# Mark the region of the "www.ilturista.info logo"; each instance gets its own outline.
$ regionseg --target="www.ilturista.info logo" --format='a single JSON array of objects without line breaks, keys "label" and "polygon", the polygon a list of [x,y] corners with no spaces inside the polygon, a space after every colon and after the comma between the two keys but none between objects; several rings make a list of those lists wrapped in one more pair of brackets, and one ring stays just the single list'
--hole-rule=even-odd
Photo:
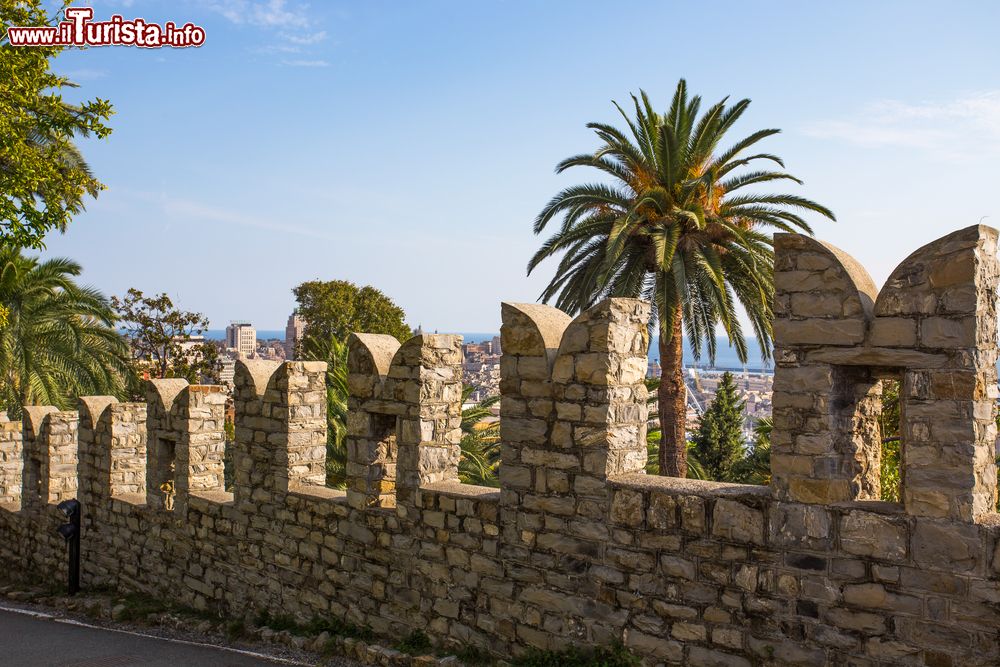
[{"label": "www.ilturista.info logo", "polygon": [[149,23],[140,18],[126,20],[120,15],[114,15],[107,21],[92,22],[93,9],[89,7],[67,7],[65,11],[65,19],[55,26],[8,26],[7,35],[11,46],[135,46],[145,48],[174,47],[199,47],[205,42],[205,30],[189,22],[179,28],[173,21],[163,24]]}]

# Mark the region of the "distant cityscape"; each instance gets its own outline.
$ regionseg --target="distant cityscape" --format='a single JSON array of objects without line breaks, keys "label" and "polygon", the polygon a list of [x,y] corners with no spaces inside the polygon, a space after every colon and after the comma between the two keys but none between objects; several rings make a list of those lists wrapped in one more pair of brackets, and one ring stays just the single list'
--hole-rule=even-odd
[{"label": "distant cityscape", "polygon": [[[773,374],[768,372],[752,372],[744,369],[743,371],[730,371],[734,376],[739,397],[744,403],[744,437],[749,443],[753,438],[754,428],[762,418],[769,418],[772,412]],[[703,369],[688,367],[685,375],[687,391],[687,420],[689,425],[697,424],[697,420],[713,399],[725,369]],[[650,364],[649,377],[659,377],[659,364]]]},{"label": "distant cityscape", "polygon": [[[728,356],[721,345],[715,367],[702,363],[687,366],[685,370],[689,424],[694,424],[713,399],[723,373],[728,370],[734,374],[741,401],[745,404],[744,432],[748,441],[752,439],[753,429],[760,419],[771,415],[773,384],[773,375],[768,366],[760,362],[742,366],[732,353]],[[297,347],[305,332],[305,321],[293,312],[288,318],[285,330],[258,330],[248,320],[232,320],[225,330],[210,330],[185,342],[183,348],[190,349],[204,343],[215,343],[218,347],[220,368],[219,381],[232,390],[236,363],[238,359],[295,360]],[[499,396],[501,345],[499,334],[472,333],[463,335],[463,377],[465,385],[471,388],[464,407],[469,407]],[[656,338],[651,341],[651,356],[647,372],[648,378],[659,378],[662,370],[655,356]],[[496,402],[490,408],[494,419],[499,419],[500,404]],[[651,427],[656,424],[655,403],[650,409]],[[751,354],[759,355],[759,349],[751,340]],[[413,334],[424,333],[419,326]]]}]

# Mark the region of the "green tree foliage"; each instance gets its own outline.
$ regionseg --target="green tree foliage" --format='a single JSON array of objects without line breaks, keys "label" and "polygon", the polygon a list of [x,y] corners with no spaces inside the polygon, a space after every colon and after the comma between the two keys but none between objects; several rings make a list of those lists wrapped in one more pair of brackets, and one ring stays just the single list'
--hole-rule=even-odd
[{"label": "green tree foliage", "polygon": [[60,258],[43,261],[26,257],[9,245],[0,248],[0,306],[6,315],[0,329],[0,406],[16,418],[21,415],[21,405],[53,405],[62,409],[74,408],[78,396],[106,394],[122,396],[131,370],[127,346],[114,329],[114,313],[107,299],[95,289],[78,285],[74,279],[82,270],[76,262]]},{"label": "green tree foliage", "polygon": [[304,282],[292,290],[298,303],[298,313],[306,322],[306,337],[315,337],[321,341],[334,337],[343,342],[353,332],[392,335],[402,342],[411,337],[411,330],[405,323],[405,312],[383,293],[372,286],[359,287],[346,280]]},{"label": "green tree foliage", "polygon": [[[462,410],[461,430],[462,432],[461,447],[462,454],[459,465],[459,478],[464,483],[485,486],[499,486],[498,472],[500,463],[500,442],[499,421],[491,421],[487,418],[492,416],[491,408],[499,402],[500,396],[494,396]],[[463,389],[462,399],[464,404],[475,389],[466,385]]]},{"label": "green tree foliage", "polygon": [[178,309],[166,293],[148,297],[135,288],[130,288],[123,297],[112,297],[111,303],[128,340],[139,372],[149,372],[151,378],[181,377],[192,383],[217,383],[219,378],[218,348],[211,342],[193,342],[191,338],[201,335],[208,326],[208,320],[202,314]]},{"label": "green tree foliage", "polygon": [[901,457],[899,424],[900,418],[899,382],[895,380],[882,380],[882,409],[878,421],[881,437],[880,480],[880,496],[883,501],[900,502],[900,471]]},{"label": "green tree foliage", "polygon": [[327,395],[327,434],[326,485],[335,488],[344,488],[346,480],[347,451],[346,447],[348,387],[347,382],[347,359],[348,345],[335,336],[331,335],[324,338],[308,335],[303,342],[300,352],[300,358],[309,361],[325,361],[327,365],[326,379]]},{"label": "green tree foliage", "polygon": [[392,335],[402,342],[410,338],[411,332],[405,323],[405,312],[382,292],[371,286],[360,287],[348,281],[306,281],[293,289],[298,305],[297,313],[306,321],[305,335],[295,354],[303,360],[325,361],[328,365],[326,380],[327,388],[328,429],[327,446],[327,485],[341,489],[346,483],[347,450],[345,444],[347,416],[347,337],[353,332],[375,333]]},{"label": "green tree foliage", "polygon": [[83,201],[86,194],[95,198],[104,187],[94,176],[74,143],[74,137],[93,135],[103,139],[112,132],[105,123],[113,113],[110,103],[99,98],[79,105],[72,104],[63,99],[62,90],[76,86],[66,78],[55,74],[50,69],[52,59],[61,51],[62,47],[12,47],[7,37],[8,25],[36,26],[49,25],[50,21],[40,0],[5,1],[0,4],[0,242],[17,247],[42,247],[45,234],[53,229],[64,230],[73,215],[83,210]]},{"label": "green tree foliage", "polygon": [[786,172],[750,167],[760,162],[784,165],[776,155],[751,151],[758,142],[780,132],[775,129],[759,130],[720,150],[721,143],[751,102],[745,99],[729,106],[726,98],[700,114],[701,98],[688,98],[686,83],[680,80],[668,111],[657,113],[645,93],[633,98],[634,116],[618,108],[628,129],[624,131],[605,123],[590,123],[601,144],[595,152],[572,156],[557,165],[558,173],[577,165],[598,169],[606,181],[569,187],[556,195],[541,211],[533,226],[538,234],[554,219],[562,216],[562,223],[528,263],[529,274],[546,258],[563,255],[553,278],[540,297],[571,313],[578,312],[609,296],[642,297],[652,302],[659,329],[660,361],[664,374],[659,390],[659,414],[663,435],[659,453],[661,473],[684,477],[686,465],[686,439],[682,334],[686,332],[696,359],[704,351],[714,360],[716,326],[721,324],[742,361],[746,362],[748,350],[736,308],[741,303],[766,356],[770,353],[773,286],[773,244],[770,230],[811,231],[800,211],[812,212],[833,219],[832,211],[800,195],[761,193],[761,186],[782,181],[801,182]]},{"label": "green tree foliage", "polygon": [[698,459],[711,480],[730,481],[734,479],[737,466],[743,458],[745,449],[742,429],[744,421],[744,401],[739,399],[736,386],[731,373],[725,372],[721,379],[712,402],[701,416],[697,427],[694,431],[691,438]]}]

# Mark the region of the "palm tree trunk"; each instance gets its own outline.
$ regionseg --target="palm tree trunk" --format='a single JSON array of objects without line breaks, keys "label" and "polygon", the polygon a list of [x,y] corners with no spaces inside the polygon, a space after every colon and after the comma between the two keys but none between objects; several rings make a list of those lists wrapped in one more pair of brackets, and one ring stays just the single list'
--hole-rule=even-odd
[{"label": "palm tree trunk", "polygon": [[671,339],[667,342],[661,332],[659,344],[662,374],[658,392],[658,410],[661,427],[661,441],[659,451],[659,467],[661,476],[687,477],[686,408],[686,393],[683,368],[683,339],[681,314],[679,308],[675,318]]}]

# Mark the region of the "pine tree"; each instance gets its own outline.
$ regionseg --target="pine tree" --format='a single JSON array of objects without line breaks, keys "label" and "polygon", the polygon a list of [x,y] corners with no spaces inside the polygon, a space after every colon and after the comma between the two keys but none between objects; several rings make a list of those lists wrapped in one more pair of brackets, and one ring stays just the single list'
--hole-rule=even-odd
[{"label": "pine tree", "polygon": [[744,402],[738,398],[736,386],[729,372],[723,374],[714,398],[702,417],[692,436],[693,448],[706,473],[707,478],[719,481],[733,481],[735,470],[744,457],[744,439],[742,429],[744,421]]}]

